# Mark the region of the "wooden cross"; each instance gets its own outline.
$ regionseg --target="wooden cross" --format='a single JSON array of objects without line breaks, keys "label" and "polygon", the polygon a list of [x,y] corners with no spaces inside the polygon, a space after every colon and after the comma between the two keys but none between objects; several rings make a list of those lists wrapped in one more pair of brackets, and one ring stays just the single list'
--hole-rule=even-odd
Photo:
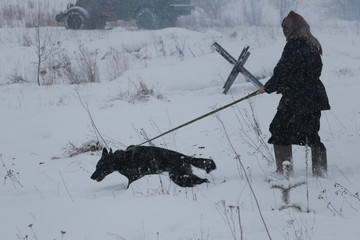
[{"label": "wooden cross", "polygon": [[234,66],[228,78],[223,87],[224,91],[222,92],[226,95],[239,73],[241,73],[245,76],[246,80],[252,82],[255,86],[259,88],[263,86],[263,84],[255,77],[243,66],[247,60],[250,55],[250,52],[248,52],[249,46],[245,47],[242,51],[237,61],[235,58],[234,58],[223,48],[216,42],[215,41],[212,45],[213,48],[220,54],[230,63]]}]

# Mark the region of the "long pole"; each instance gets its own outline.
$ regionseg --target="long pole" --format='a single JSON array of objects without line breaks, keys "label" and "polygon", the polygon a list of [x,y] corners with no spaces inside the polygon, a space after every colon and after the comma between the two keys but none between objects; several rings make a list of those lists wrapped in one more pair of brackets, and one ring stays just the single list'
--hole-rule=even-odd
[{"label": "long pole", "polygon": [[180,125],[159,135],[140,144],[137,145],[140,146],[150,142],[167,134],[177,130],[181,128],[191,124],[201,119],[220,111],[225,109],[233,105],[250,98],[259,94],[259,91],[257,89],[256,91],[248,95],[233,102],[223,106],[219,108],[205,114],[201,116],[190,121]]}]

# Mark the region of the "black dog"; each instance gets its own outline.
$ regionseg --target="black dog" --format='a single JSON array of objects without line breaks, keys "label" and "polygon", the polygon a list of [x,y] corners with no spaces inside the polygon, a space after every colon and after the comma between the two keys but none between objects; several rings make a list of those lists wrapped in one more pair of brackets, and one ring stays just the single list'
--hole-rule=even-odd
[{"label": "black dog", "polygon": [[117,171],[127,177],[129,181],[127,187],[134,181],[146,175],[153,174],[157,174],[165,171],[169,172],[169,177],[173,182],[182,187],[189,187],[209,181],[198,177],[192,173],[191,165],[203,169],[208,173],[216,168],[214,161],[210,159],[190,157],[177,152],[158,147],[138,146],[129,146],[125,151],[121,150],[118,150],[113,153],[111,149],[109,153],[105,147],[103,150],[101,159],[98,162],[96,166],[96,171],[92,174],[91,179],[101,181],[109,174],[115,171]]}]

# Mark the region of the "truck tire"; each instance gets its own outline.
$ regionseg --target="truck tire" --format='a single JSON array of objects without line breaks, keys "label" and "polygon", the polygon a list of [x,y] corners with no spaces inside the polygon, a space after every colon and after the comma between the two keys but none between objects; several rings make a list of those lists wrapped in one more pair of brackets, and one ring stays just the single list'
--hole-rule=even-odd
[{"label": "truck tire", "polygon": [[144,7],[146,8],[141,8],[137,13],[135,17],[136,23],[139,29],[157,29],[161,26],[159,26],[159,21],[158,17],[152,9],[150,8]]},{"label": "truck tire", "polygon": [[87,28],[88,20],[82,12],[75,10],[68,12],[64,20],[64,22],[66,29],[70,29],[74,30],[85,29]]}]

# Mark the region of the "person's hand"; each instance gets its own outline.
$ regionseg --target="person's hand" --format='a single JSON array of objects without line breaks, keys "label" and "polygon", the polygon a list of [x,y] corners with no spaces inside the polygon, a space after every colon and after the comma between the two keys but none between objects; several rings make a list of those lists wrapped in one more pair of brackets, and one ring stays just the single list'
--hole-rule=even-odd
[{"label": "person's hand", "polygon": [[282,94],[289,88],[283,87],[279,89],[276,91],[276,94]]},{"label": "person's hand", "polygon": [[264,86],[262,86],[262,88],[261,86],[259,90],[258,90],[260,94],[261,94],[265,93]]}]

